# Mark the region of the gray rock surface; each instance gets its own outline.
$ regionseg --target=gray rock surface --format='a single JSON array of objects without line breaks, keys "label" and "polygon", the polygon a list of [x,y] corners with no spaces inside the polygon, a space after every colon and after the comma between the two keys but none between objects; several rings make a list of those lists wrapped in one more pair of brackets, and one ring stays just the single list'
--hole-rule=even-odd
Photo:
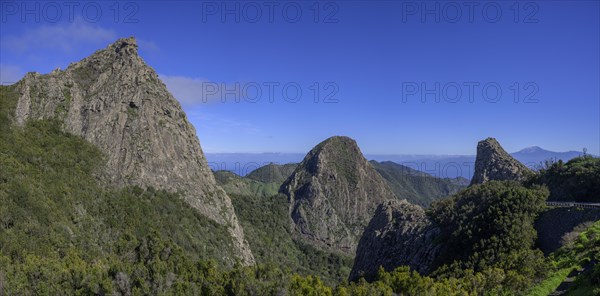
[{"label": "gray rock surface", "polygon": [[527,177],[532,171],[515,159],[503,149],[496,139],[492,138],[488,138],[479,142],[477,146],[477,154],[475,164],[475,171],[470,184],[472,185],[479,184],[492,180],[515,180],[520,181]]},{"label": "gray rock surface", "polygon": [[301,163],[281,187],[279,191],[288,196],[290,203],[290,213],[293,223],[293,229],[303,240],[321,248],[334,251],[340,251],[353,256],[359,239],[379,204],[387,200],[396,199],[395,195],[381,176],[364,157],[354,140],[347,137],[336,136],[328,139],[319,144],[309,152]]},{"label": "gray rock surface", "polygon": [[22,125],[28,120],[55,118],[63,122],[63,127],[65,131],[82,137],[98,147],[106,156],[106,169],[99,177],[109,184],[118,186],[135,185],[182,192],[186,201],[204,215],[221,224],[228,225],[237,251],[237,256],[244,264],[253,264],[254,260],[237,219],[230,199],[224,191],[217,185],[201,149],[194,127],[190,124],[178,101],[170,94],[153,69],[147,65],[138,54],[136,40],[132,38],[124,38],[80,61],[72,64],[64,71],[56,70],[49,74],[28,73],[23,80],[16,112],[16,123]]},{"label": "gray rock surface", "polygon": [[539,214],[534,224],[537,234],[536,246],[547,255],[557,250],[563,246],[563,242],[564,236],[570,233],[579,225],[589,223],[593,223],[600,220],[600,209],[570,208],[551,208]]},{"label": "gray rock surface", "polygon": [[439,228],[432,224],[421,207],[409,203],[405,200],[391,200],[380,205],[364,233],[359,243],[353,267],[349,277],[349,281],[354,281],[363,276],[368,281],[373,281],[381,265],[386,271],[391,271],[400,266],[409,266],[410,268],[424,274],[428,273],[431,266],[439,252],[440,246],[434,242],[435,238],[440,232]]}]

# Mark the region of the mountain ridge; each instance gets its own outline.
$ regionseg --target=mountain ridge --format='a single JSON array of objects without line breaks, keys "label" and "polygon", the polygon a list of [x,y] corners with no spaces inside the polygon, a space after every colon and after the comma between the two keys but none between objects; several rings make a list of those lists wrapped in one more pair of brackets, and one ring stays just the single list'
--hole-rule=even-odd
[{"label": "mountain ridge", "polygon": [[[441,178],[451,178],[462,177],[471,180],[474,170],[474,166],[476,155],[446,155],[388,154],[384,155],[380,154],[365,154],[366,159],[380,162],[391,161],[428,174]],[[283,164],[293,162],[300,162],[305,154],[293,153],[206,153],[207,158],[212,167],[217,167],[217,170],[229,170],[243,176],[247,174],[258,167],[271,163]],[[584,154],[580,151],[555,152],[541,148],[541,151],[530,153],[521,153],[525,148],[509,154],[528,167],[537,169],[539,167],[543,166],[546,160],[560,160],[566,161]]]}]

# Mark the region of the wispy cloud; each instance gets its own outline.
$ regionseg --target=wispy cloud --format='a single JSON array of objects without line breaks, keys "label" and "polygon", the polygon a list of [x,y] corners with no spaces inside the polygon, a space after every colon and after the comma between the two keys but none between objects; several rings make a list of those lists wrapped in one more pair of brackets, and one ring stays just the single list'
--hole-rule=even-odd
[{"label": "wispy cloud", "polygon": [[180,76],[170,76],[161,74],[159,77],[165,84],[167,88],[182,105],[187,107],[196,105],[204,102],[207,97],[204,84],[209,82],[209,80],[198,78],[192,78]]},{"label": "wispy cloud", "polygon": [[230,133],[252,135],[257,135],[263,132],[261,129],[250,123],[225,116],[209,113],[204,110],[200,110],[197,108],[187,109],[186,112],[191,121],[198,124],[202,131],[214,134],[226,134]]},{"label": "wispy cloud", "polygon": [[22,34],[17,36],[11,35],[1,38],[2,48],[13,51],[23,53],[33,50],[46,49],[58,50],[66,52],[70,52],[76,49],[83,44],[103,44],[113,41],[117,38],[117,34],[113,31],[76,19],[73,23],[52,25],[45,25],[32,29],[27,30]]},{"label": "wispy cloud", "polygon": [[135,38],[137,39],[137,43],[140,49],[140,50],[148,52],[158,52],[159,50],[159,48],[157,44],[152,41],[150,41],[145,39]]},{"label": "wispy cloud", "polygon": [[165,83],[169,91],[180,101],[182,105],[190,107],[205,103],[221,101],[233,101],[240,102],[244,100],[245,96],[243,92],[245,85],[240,83],[227,83],[215,82],[202,78],[193,78],[181,76],[176,76],[160,75],[160,79]]},{"label": "wispy cloud", "polygon": [[24,75],[24,72],[20,67],[2,64],[0,64],[0,84],[5,85],[9,85],[15,83],[21,79]]},{"label": "wispy cloud", "polygon": [[229,115],[224,114],[210,113],[205,110],[201,110],[201,107],[189,108],[185,110],[191,123],[196,127],[197,133],[201,141],[202,147],[204,152],[213,152],[233,151],[244,148],[239,147],[240,143],[250,143],[266,137],[265,132],[254,124],[237,118],[233,118]]}]

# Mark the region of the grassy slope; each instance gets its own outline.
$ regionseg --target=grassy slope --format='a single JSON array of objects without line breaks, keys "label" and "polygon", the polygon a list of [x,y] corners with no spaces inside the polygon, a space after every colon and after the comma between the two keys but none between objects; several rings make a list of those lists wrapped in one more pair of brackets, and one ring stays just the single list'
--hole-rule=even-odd
[{"label": "grassy slope", "polygon": [[[246,238],[258,263],[261,264],[274,265],[290,273],[294,272],[304,275],[316,275],[322,277],[326,283],[333,285],[346,280],[349,274],[353,262],[351,257],[321,251],[311,246],[294,239],[291,229],[291,221],[289,217],[289,204],[285,196],[277,193],[281,184],[288,176],[283,175],[291,172],[298,164],[290,164],[274,167],[270,165],[257,169],[255,175],[251,176],[241,177],[229,171],[214,171],[215,178],[220,186],[224,188],[231,197],[236,213],[242,224]],[[270,181],[263,182],[258,180]]]},{"label": "grassy slope", "polygon": [[217,171],[213,173],[218,184],[229,194],[244,196],[252,196],[269,197],[277,194],[281,183],[277,183],[273,182],[265,183],[244,177],[241,177],[230,171]]},{"label": "grassy slope", "polygon": [[294,239],[291,232],[287,198],[279,194],[268,197],[262,196],[243,196],[230,193],[236,212],[244,229],[245,234],[258,264],[274,265],[289,273],[298,273],[302,275],[316,275],[322,277],[327,284],[333,285],[346,280],[348,276],[353,262],[351,258],[343,255],[324,252]]},{"label": "grassy slope", "polygon": [[263,166],[253,171],[246,176],[246,178],[258,181],[265,183],[271,183],[282,184],[294,171],[297,167],[299,163],[289,163],[283,165],[271,164]]},{"label": "grassy slope", "polygon": [[564,281],[567,276],[574,268],[568,268],[564,268],[557,270],[551,274],[548,278],[535,286],[529,291],[527,295],[532,296],[548,296],[551,292],[555,291],[558,286]]},{"label": "grassy slope", "polygon": [[409,202],[426,207],[430,205],[433,201],[443,198],[458,192],[465,187],[453,183],[451,179],[442,179],[433,177],[426,174],[392,162],[380,162],[370,161],[374,167],[384,178],[398,197],[407,199]]},{"label": "grassy slope", "polygon": [[600,265],[597,264],[600,262],[600,221],[598,221],[580,234],[575,241],[566,245],[551,255],[556,269],[546,280],[537,285],[530,291],[528,295],[547,295],[555,290],[567,277],[573,270],[581,269],[582,266],[589,266],[591,262],[596,262],[595,266],[577,277],[575,284],[567,293],[567,295],[596,295],[600,294]]}]

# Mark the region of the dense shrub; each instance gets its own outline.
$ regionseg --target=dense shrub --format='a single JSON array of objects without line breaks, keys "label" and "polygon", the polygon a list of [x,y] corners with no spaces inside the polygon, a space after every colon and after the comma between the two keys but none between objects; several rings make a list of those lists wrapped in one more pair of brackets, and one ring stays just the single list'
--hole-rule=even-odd
[{"label": "dense shrub", "polygon": [[542,184],[548,187],[550,193],[549,200],[556,201],[596,202],[600,202],[600,163],[600,158],[595,158],[589,155],[586,155],[574,158],[565,163],[561,159],[557,162],[550,162],[528,181],[529,184]]},{"label": "dense shrub", "polygon": [[512,291],[523,291],[530,284],[544,277],[550,264],[540,251],[533,248],[537,233],[533,227],[533,223],[537,215],[544,207],[548,192],[544,187],[525,188],[516,182],[504,181],[492,181],[471,187],[456,195],[433,204],[427,215],[440,226],[442,231],[437,243],[442,243],[441,253],[436,263],[439,268],[434,274],[440,277],[463,278],[469,270],[486,274],[496,274],[498,284]]}]

